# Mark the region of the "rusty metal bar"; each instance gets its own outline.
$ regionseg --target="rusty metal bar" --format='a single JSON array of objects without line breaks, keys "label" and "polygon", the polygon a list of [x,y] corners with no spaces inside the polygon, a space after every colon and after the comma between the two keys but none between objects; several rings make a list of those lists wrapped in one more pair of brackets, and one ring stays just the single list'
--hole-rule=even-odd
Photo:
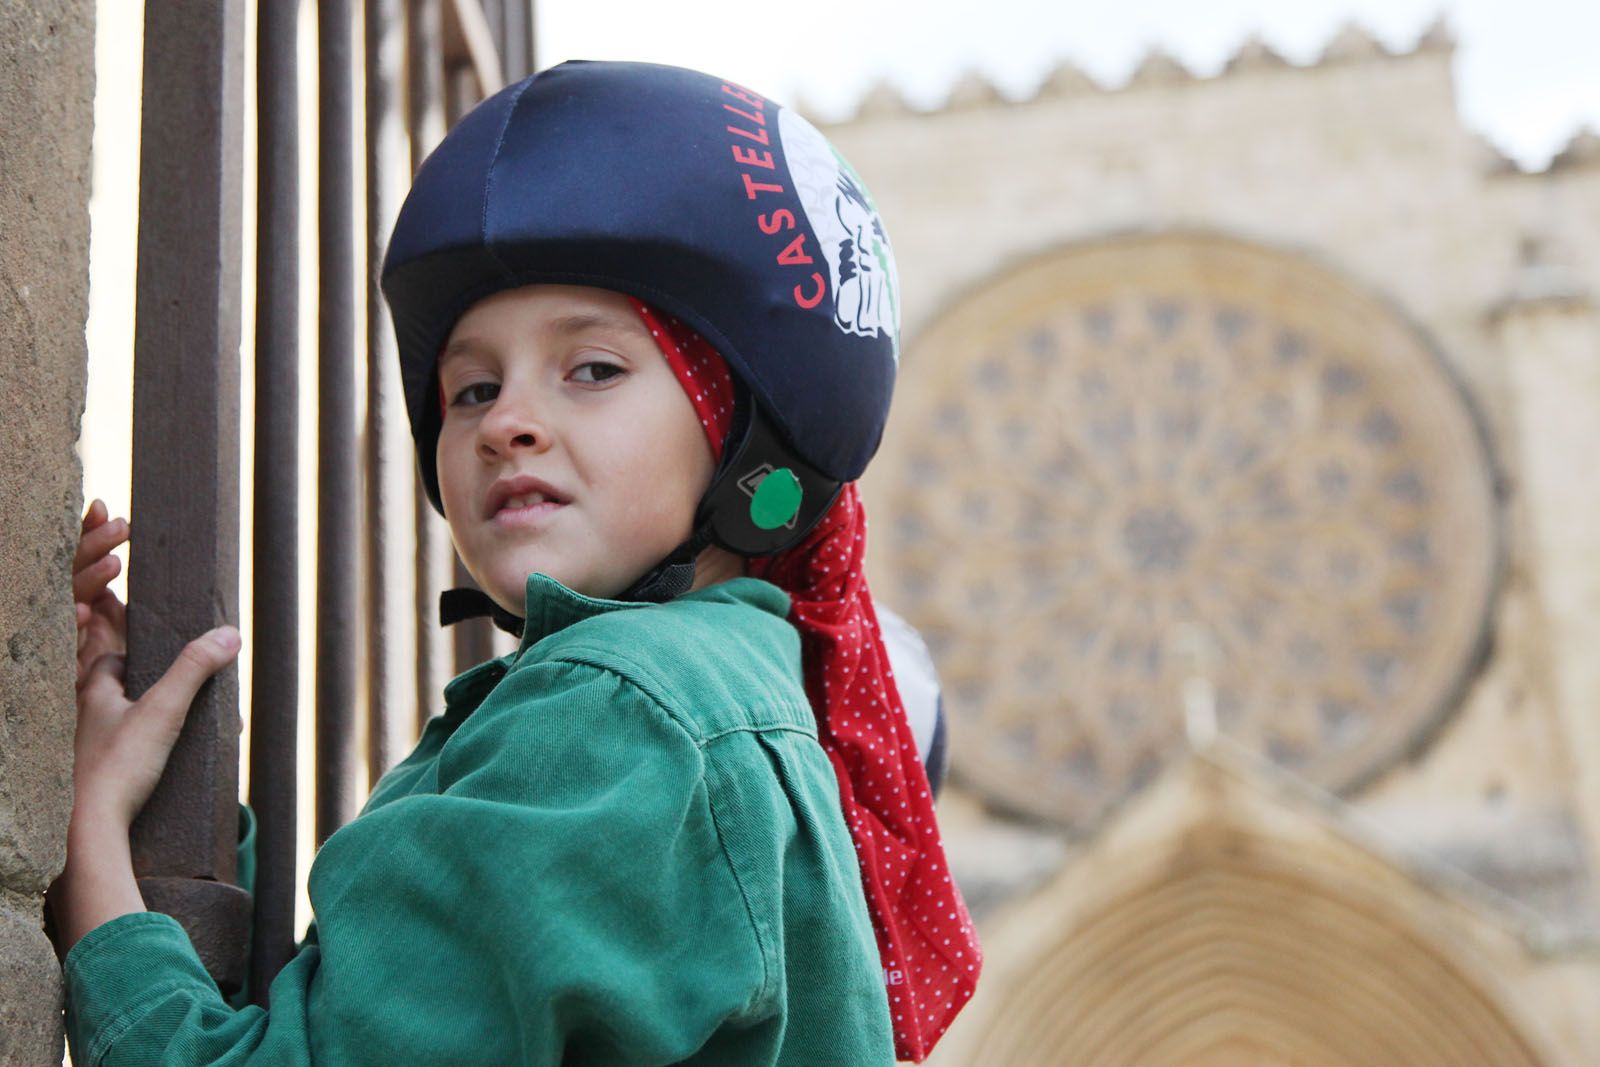
[{"label": "rusty metal bar", "polygon": [[255,664],[251,709],[250,800],[257,820],[255,901],[249,989],[256,1003],[266,1006],[269,983],[293,953],[298,782],[298,401],[299,245],[297,4],[266,2],[258,11],[258,166],[255,423],[252,640]]},{"label": "rusty metal bar", "polygon": [[495,0],[499,7],[499,48],[503,76],[508,83],[519,81],[534,70],[534,42],[532,0]]},{"label": "rusty metal bar", "polygon": [[[448,578],[450,545],[441,521],[434,513],[418,478],[413,478],[413,525],[416,547],[414,578],[416,632],[414,681],[416,689],[418,731],[441,705],[442,690],[448,675],[446,643],[435,625],[438,597]],[[442,0],[407,0],[408,134],[413,174],[443,135],[445,130]]]},{"label": "rusty metal bar", "polygon": [[316,838],[318,846],[356,813],[359,767],[356,709],[358,586],[358,486],[355,429],[355,256],[353,226],[353,172],[354,160],[352,34],[350,0],[318,0],[319,140],[319,374],[317,623],[316,650]]},{"label": "rusty metal bar", "polygon": [[437,625],[439,595],[447,583],[452,550],[443,522],[432,510],[420,480],[416,477],[413,491],[416,546],[414,611],[417,624],[415,647],[416,729],[420,731],[432,715],[442,710],[442,695],[453,662],[448,653],[448,635],[441,634]]},{"label": "rusty metal bar", "polygon": [[[467,101],[466,108],[499,90],[505,83],[495,38],[483,5],[479,0],[447,0],[443,8],[442,41],[447,81],[453,81],[461,67],[466,67],[476,87],[458,98]],[[447,85],[447,94],[457,91],[453,86]]]},{"label": "rusty metal bar", "polygon": [[[238,616],[239,390],[244,34],[244,0],[148,0],[145,9],[144,65],[135,341],[133,481],[127,688],[135,697],[159,679],[189,638]],[[212,976],[226,989],[237,988],[244,975],[251,899],[234,885],[237,824],[238,716],[237,672],[230,666],[199,691],[160,784],[132,828],[134,869],[148,907],[169,912],[184,925]]]},{"label": "rusty metal bar", "polygon": [[443,23],[443,0],[408,0],[407,12],[408,88],[407,115],[413,174],[445,133]]},{"label": "rusty metal bar", "polygon": [[416,715],[411,676],[415,626],[413,579],[415,554],[412,536],[414,464],[405,420],[394,335],[378,280],[387,240],[410,169],[401,112],[405,37],[402,0],[365,0],[365,65],[367,281],[366,561],[367,571],[367,761],[370,786],[401,756],[410,743]]},{"label": "rusty metal bar", "polygon": [[447,63],[445,70],[445,83],[446,117],[447,125],[453,127],[480,99],[478,74],[470,63],[459,63],[452,65]]},{"label": "rusty metal bar", "polygon": [[482,10],[487,27],[502,65],[502,73],[509,81],[515,79],[505,67],[506,52],[503,47],[505,27],[505,0],[477,0],[479,6]]},{"label": "rusty metal bar", "polygon": [[[455,624],[453,628],[453,642],[456,673],[460,673],[495,656],[493,624],[487,619],[478,617]],[[461,586],[473,584],[472,579],[460,561],[455,559],[455,583]]]}]

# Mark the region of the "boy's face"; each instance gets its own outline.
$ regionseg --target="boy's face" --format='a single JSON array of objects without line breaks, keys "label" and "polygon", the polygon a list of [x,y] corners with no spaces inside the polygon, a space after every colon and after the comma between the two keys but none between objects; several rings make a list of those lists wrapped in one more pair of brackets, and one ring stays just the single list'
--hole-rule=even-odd
[{"label": "boy's face", "polygon": [[500,606],[521,615],[527,575],[541,571],[582,594],[615,597],[690,535],[695,508],[713,476],[712,450],[691,403],[640,317],[626,298],[614,292],[582,287],[538,285],[500,292],[477,303],[457,322],[439,359],[445,413],[436,451],[441,499],[457,550],[473,578]]}]

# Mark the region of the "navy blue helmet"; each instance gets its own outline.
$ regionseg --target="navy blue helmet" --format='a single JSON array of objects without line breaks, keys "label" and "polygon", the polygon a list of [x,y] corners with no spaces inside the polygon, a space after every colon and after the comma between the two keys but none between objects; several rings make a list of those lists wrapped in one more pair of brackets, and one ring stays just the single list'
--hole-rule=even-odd
[{"label": "navy blue helmet", "polygon": [[[872,200],[855,171],[804,117],[736,84],[677,67],[622,62],[568,62],[507,87],[465,116],[422,165],[399,215],[383,266],[382,285],[395,321],[405,394],[424,485],[436,509],[440,506],[434,455],[440,426],[436,358],[456,321],[473,303],[498,290],[538,283],[594,286],[635,296],[692,326],[725,357],[741,391],[740,410],[716,479],[702,502],[697,525],[709,540],[746,555],[767,555],[798,542],[830,505],[842,484],[859,477],[881,439],[897,367],[899,314],[894,253]],[[749,488],[769,470],[785,467],[794,473],[804,493],[796,520],[772,531],[749,523]]]}]

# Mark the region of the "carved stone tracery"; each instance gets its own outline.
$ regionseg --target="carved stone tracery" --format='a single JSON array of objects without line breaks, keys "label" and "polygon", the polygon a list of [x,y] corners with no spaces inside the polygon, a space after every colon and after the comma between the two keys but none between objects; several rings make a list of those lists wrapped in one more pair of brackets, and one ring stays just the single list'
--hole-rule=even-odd
[{"label": "carved stone tracery", "polygon": [[923,630],[939,663],[956,728],[955,766],[993,800],[1082,829],[1091,826],[1119,799],[1151,778],[1176,748],[1185,724],[1215,727],[1333,790],[1358,785],[1418,743],[1453,701],[1481,650],[1498,557],[1491,474],[1483,438],[1462,393],[1416,332],[1378,301],[1317,266],[1239,242],[1210,237],[1156,236],[1115,240],[1069,250],[1018,270],[954,308],[910,352],[875,486],[883,487],[884,594]]}]

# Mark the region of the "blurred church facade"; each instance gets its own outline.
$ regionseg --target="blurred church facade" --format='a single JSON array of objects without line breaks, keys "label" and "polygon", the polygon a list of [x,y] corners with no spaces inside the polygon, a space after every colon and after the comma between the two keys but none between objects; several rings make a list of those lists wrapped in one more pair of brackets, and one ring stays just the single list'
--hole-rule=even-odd
[{"label": "blurred church facade", "polygon": [[1115,92],[1063,66],[1029,100],[1007,101],[979,78],[963,82],[938,111],[916,112],[885,86],[826,132],[868,180],[896,243],[905,342],[895,412],[865,489],[874,521],[868,561],[875,590],[922,630],[940,667],[951,724],[955,782],[941,802],[953,867],[976,910],[987,948],[985,981],[934,1063],[1091,1067],[1586,1067],[1600,1061],[1600,406],[1600,136],[1581,131],[1544,172],[1523,173],[1461,124],[1452,95],[1453,40],[1441,25],[1399,55],[1350,28],[1305,68],[1248,43],[1217,77],[1200,79],[1155,53]]}]

